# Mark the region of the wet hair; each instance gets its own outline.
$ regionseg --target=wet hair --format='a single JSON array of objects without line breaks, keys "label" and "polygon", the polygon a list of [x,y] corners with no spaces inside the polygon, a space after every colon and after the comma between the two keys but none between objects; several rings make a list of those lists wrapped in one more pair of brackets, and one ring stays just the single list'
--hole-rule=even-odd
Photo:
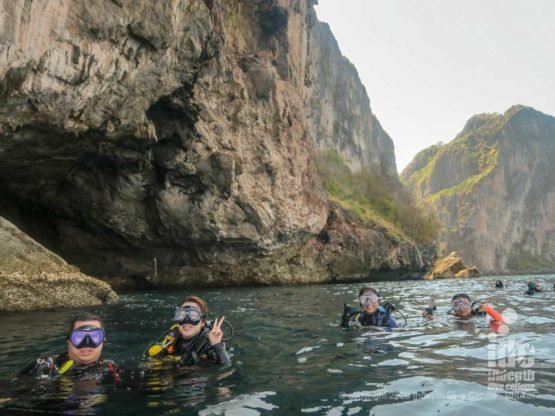
[{"label": "wet hair", "polygon": [[369,291],[373,293],[377,296],[379,296],[378,292],[373,288],[369,287],[364,287],[360,289],[359,293],[359,297],[364,294],[364,293]]},{"label": "wet hair", "polygon": [[100,324],[100,328],[104,328],[104,325],[102,320],[99,316],[92,314],[88,313],[84,313],[74,317],[71,321],[69,331],[70,333],[74,328],[75,324],[80,321],[98,321]]},{"label": "wet hair", "polygon": [[207,302],[199,297],[192,295],[186,297],[181,301],[179,305],[182,306],[184,303],[188,302],[192,302],[198,305],[199,308],[204,315],[208,314],[208,309]]},{"label": "wet hair", "polygon": [[497,280],[499,281],[496,281],[495,287],[498,288],[502,288],[503,286],[503,282],[501,280]]},{"label": "wet hair", "polygon": [[470,297],[465,293],[459,293],[454,295],[451,302],[458,298],[465,298],[470,302],[472,302]]}]

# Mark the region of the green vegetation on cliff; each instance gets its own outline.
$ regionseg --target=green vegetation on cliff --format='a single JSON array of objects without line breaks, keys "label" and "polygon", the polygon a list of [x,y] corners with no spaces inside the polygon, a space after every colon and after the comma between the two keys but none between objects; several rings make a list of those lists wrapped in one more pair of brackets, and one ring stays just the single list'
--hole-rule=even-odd
[{"label": "green vegetation on cliff", "polygon": [[429,198],[433,201],[442,196],[450,196],[469,192],[495,169],[498,163],[499,152],[498,143],[507,115],[491,114],[481,114],[471,118],[462,131],[451,143],[434,145],[420,152],[404,171],[401,176],[404,183],[414,191],[418,189],[422,198]]},{"label": "green vegetation on cliff", "polygon": [[483,149],[483,152],[479,157],[477,173],[460,182],[454,186],[447,188],[445,188],[434,194],[431,198],[433,201],[442,196],[452,196],[458,194],[467,193],[471,191],[475,185],[479,183],[482,179],[486,177],[493,171],[497,164],[499,151],[497,147],[492,147],[488,149]]},{"label": "green vegetation on cliff", "polygon": [[406,182],[418,171],[421,176],[423,173],[423,167],[430,167],[430,162],[444,144],[440,142],[419,152],[409,164],[403,171],[400,176],[401,181]]},{"label": "green vegetation on cliff", "polygon": [[352,173],[345,162],[335,150],[328,150],[321,153],[317,160],[318,168],[325,188],[330,198],[336,201],[365,224],[376,222],[389,229],[392,234],[398,238],[412,239],[417,242],[429,242],[436,238],[438,231],[438,224],[431,209],[425,207],[417,206],[403,191],[402,186],[396,178],[389,178],[373,172]]},{"label": "green vegetation on cliff", "polygon": [[481,114],[471,117],[454,140],[446,144],[435,145],[419,153],[403,172],[401,178],[417,200],[431,204],[443,225],[437,243],[440,253],[456,251],[486,272],[534,273],[555,271],[552,244],[553,234],[552,211],[555,170],[555,118],[539,112],[529,107],[518,105],[510,108],[502,114]]}]

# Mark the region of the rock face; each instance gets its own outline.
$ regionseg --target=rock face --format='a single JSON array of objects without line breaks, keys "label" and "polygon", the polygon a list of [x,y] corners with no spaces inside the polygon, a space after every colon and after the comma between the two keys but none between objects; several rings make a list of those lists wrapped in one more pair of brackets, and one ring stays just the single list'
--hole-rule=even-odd
[{"label": "rock face", "polygon": [[17,227],[0,217],[0,311],[15,311],[45,308],[82,306],[113,302],[117,300],[117,295],[113,292],[108,284],[84,275],[75,268],[70,266],[63,260],[49,251],[20,231]]},{"label": "rock face", "polygon": [[[314,243],[327,225],[330,210],[315,168],[314,155],[318,148],[330,146],[346,154],[355,167],[362,166],[391,175],[396,173],[391,142],[370,112],[369,101],[352,66],[343,60],[335,43],[324,53],[321,47],[331,35],[316,19],[312,1],[296,0],[221,1],[217,0],[135,1],[38,0],[31,2],[2,2],[0,32],[0,190],[3,203],[0,213],[72,264],[92,275],[126,275],[158,286],[284,283],[327,280],[331,275],[324,249]],[[405,252],[398,243],[388,250],[375,250],[372,264],[389,264],[387,260],[400,255],[403,264],[430,262],[427,257],[402,258]],[[370,267],[364,263],[356,271],[366,275]],[[319,249],[318,262],[311,258]],[[333,273],[343,274],[338,265]],[[409,253],[420,252],[411,246]]]},{"label": "rock face", "polygon": [[445,145],[437,145],[421,153],[402,174],[402,178],[419,198],[424,199],[434,206],[444,226],[440,240],[441,253],[457,251],[468,261],[476,265],[482,272],[495,273],[509,273],[551,271],[555,270],[555,119],[528,107],[515,106],[503,114],[483,114],[472,117],[455,140]]},{"label": "rock face", "polygon": [[424,275],[424,279],[429,280],[452,278],[462,278],[479,277],[480,273],[476,267],[467,267],[461,258],[456,252],[453,252],[448,255],[435,261],[430,271]]},{"label": "rock face", "polygon": [[422,278],[425,271],[431,264],[437,253],[434,246],[419,247],[391,236],[386,229],[378,225],[371,227],[363,227],[351,216],[335,203],[330,203],[330,209],[327,225],[317,238],[316,260],[325,268],[332,281],[349,280],[375,279],[384,280],[389,279],[393,280]]},{"label": "rock face", "polygon": [[344,157],[352,171],[359,171],[363,169],[370,169],[384,176],[397,177],[393,143],[391,139],[383,129],[375,116],[370,110],[370,102],[365,89],[360,80],[356,68],[343,56],[327,23],[316,22],[309,34],[309,61],[307,78],[314,80],[307,85],[311,115],[311,123],[318,148],[322,150],[333,149]]}]

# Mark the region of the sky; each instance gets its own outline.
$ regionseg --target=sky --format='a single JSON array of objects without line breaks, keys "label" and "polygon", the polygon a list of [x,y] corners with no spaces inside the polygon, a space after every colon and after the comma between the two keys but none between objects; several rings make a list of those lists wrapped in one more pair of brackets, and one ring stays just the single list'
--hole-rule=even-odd
[{"label": "sky", "polygon": [[555,0],[318,0],[316,11],[320,20],[329,23],[343,54],[354,64],[369,95],[372,110],[394,142],[397,166],[400,173],[418,152],[440,141],[447,143],[453,139],[472,115],[482,113],[503,113],[513,105],[520,104],[530,106],[544,113],[555,116]]}]

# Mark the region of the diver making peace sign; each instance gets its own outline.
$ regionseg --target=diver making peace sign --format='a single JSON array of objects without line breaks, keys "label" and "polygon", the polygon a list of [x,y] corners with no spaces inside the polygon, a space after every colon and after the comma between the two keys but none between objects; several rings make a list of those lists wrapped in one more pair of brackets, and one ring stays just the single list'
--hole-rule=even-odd
[{"label": "diver making peace sign", "polygon": [[208,309],[206,301],[196,296],[187,296],[175,310],[174,317],[175,323],[165,335],[162,341],[152,344],[147,350],[150,357],[160,358],[169,356],[186,365],[212,363],[224,365],[230,364],[230,360],[223,343],[223,332],[220,326],[224,323],[225,317],[217,318],[212,322],[206,320]]}]

